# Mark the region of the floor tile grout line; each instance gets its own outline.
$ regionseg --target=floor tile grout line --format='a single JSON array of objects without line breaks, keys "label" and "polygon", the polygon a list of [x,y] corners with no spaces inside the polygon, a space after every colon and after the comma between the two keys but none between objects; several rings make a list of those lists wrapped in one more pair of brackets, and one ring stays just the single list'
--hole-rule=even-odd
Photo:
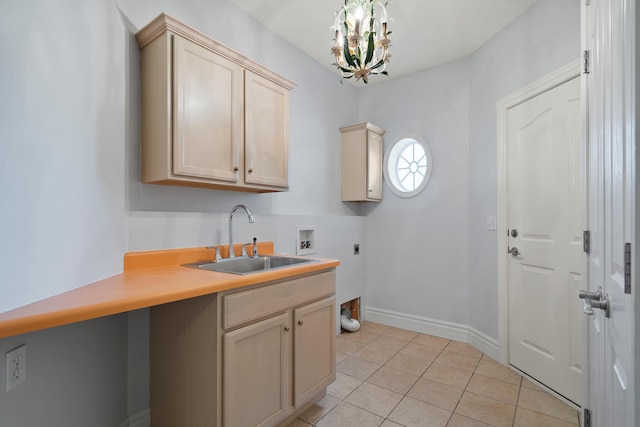
[{"label": "floor tile grout line", "polygon": [[[445,366],[448,368],[459,369],[458,367],[436,362],[445,350],[452,353],[475,359],[477,359],[477,362],[462,391],[463,395],[467,392],[473,394],[498,402],[502,402],[501,400],[489,397],[467,390],[472,379],[476,375],[484,377],[493,380],[503,382],[509,384],[513,384],[512,382],[506,381],[504,379],[477,372],[479,366],[481,361],[486,358],[489,361],[496,362],[483,353],[479,357],[461,352],[452,350],[449,346],[458,341],[441,338],[447,342],[444,346],[440,348],[421,343],[415,342],[423,335],[427,335],[432,337],[439,338],[428,334],[417,333],[417,335],[410,340],[396,337],[388,333],[394,329],[390,328],[381,333],[370,333],[376,336],[366,343],[365,343],[345,337],[344,339],[351,341],[360,345],[359,349],[352,353],[346,353],[345,361],[348,358],[353,356],[364,347],[370,344],[381,337],[385,336],[397,340],[405,342],[405,344],[398,350],[394,350],[394,353],[382,365],[365,359],[362,359],[379,366],[375,370],[363,380],[351,376],[347,374],[342,373],[342,375],[348,376],[361,382],[359,385],[342,399],[339,399],[334,396],[339,402],[335,407],[321,417],[318,422],[331,412],[341,403],[350,403],[344,401],[365,382],[402,395],[400,400],[389,413],[388,416],[395,410],[403,399],[409,396],[410,391],[412,390],[420,379],[427,379],[423,376],[432,368],[435,363]],[[398,371],[418,377],[412,383],[405,393],[400,393],[394,390],[368,382],[372,377],[384,367],[387,367],[387,363],[398,355],[402,355],[406,357],[416,359],[421,361],[425,364],[425,368],[420,375],[411,374],[411,373],[400,370]],[[433,349],[437,350],[437,354],[433,360],[427,360],[407,354],[401,353],[411,342],[420,345],[427,346]],[[516,400],[514,416],[511,426],[515,425],[516,419],[515,415],[516,415],[518,408],[522,408],[520,405],[520,400],[523,386],[523,378],[520,374],[520,379],[518,389],[518,397]],[[450,422],[462,399],[462,395],[451,412],[447,424]],[[532,411],[533,412],[559,420],[566,421],[566,420],[542,412]],[[451,385],[434,380],[432,381],[452,387]],[[380,416],[369,411],[363,408],[360,408],[373,415]],[[380,417],[383,418],[382,423],[386,420],[393,421],[386,417]],[[435,405],[433,405],[440,408],[442,407]],[[358,407],[357,405],[352,405]]]},{"label": "floor tile grout line", "polygon": [[[457,402],[453,410],[449,420],[446,425],[448,425],[451,419],[456,412],[457,408],[459,405],[465,392],[466,392],[470,382],[477,369],[477,364],[476,367],[469,377],[463,390],[463,392]],[[468,417],[468,418],[473,419],[473,418]],[[478,421],[480,420],[475,420]]]},{"label": "floor tile grout line", "polygon": [[516,421],[520,400],[523,384],[522,378],[521,376],[520,382],[520,386],[518,390],[518,396],[516,400],[516,408],[514,414],[514,418],[512,423],[512,427],[515,427]]}]

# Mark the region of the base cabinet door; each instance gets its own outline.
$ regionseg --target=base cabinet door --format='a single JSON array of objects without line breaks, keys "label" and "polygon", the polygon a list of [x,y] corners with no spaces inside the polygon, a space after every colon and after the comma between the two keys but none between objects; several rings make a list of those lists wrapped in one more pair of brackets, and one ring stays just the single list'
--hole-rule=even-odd
[{"label": "base cabinet door", "polygon": [[336,319],[335,296],[299,308],[294,311],[294,406],[298,407],[320,392],[335,380],[336,376],[335,351]]},{"label": "base cabinet door", "polygon": [[286,416],[290,409],[291,371],[291,343],[292,339],[291,322],[291,314],[288,312],[225,334],[223,340],[223,413],[224,425],[228,427],[272,426]]}]

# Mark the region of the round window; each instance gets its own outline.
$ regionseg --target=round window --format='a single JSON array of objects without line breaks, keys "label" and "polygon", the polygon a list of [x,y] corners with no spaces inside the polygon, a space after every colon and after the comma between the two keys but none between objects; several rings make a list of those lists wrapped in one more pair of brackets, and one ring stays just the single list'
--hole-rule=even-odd
[{"label": "round window", "polygon": [[422,191],[427,184],[431,175],[432,165],[432,159],[430,150],[426,142],[421,138],[412,134],[411,136],[402,136],[396,139],[387,149],[385,153],[383,172],[387,184],[392,192],[401,197],[413,197]]}]

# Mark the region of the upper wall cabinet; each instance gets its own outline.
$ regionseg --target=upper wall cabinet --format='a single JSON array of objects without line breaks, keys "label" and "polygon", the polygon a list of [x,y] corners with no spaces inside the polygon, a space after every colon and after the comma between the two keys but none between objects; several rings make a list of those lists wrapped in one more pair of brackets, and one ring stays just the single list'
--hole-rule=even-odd
[{"label": "upper wall cabinet", "polygon": [[342,157],[341,161],[342,167],[342,184],[341,189],[342,201],[369,201],[378,202],[382,201],[382,178],[383,140],[384,130],[370,123],[364,123],[356,125],[340,128],[342,139]]},{"label": "upper wall cabinet", "polygon": [[286,191],[288,186],[289,92],[295,84],[206,36],[166,15],[162,14],[135,35],[141,50],[142,110],[142,181],[148,183],[204,187],[230,190],[260,192]]}]

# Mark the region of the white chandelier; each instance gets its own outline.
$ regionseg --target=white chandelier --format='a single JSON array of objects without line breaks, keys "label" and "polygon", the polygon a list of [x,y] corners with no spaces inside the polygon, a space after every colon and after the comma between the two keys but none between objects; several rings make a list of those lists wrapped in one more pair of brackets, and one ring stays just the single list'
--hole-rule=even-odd
[{"label": "white chandelier", "polygon": [[331,51],[337,61],[331,65],[336,66],[345,80],[354,77],[367,83],[369,75],[383,74],[387,76],[386,66],[391,56],[388,52],[390,41],[387,36],[392,33],[388,29],[388,18],[386,8],[389,2],[382,3],[375,0],[344,0],[344,6],[335,13],[335,22],[333,28],[335,35]]}]

